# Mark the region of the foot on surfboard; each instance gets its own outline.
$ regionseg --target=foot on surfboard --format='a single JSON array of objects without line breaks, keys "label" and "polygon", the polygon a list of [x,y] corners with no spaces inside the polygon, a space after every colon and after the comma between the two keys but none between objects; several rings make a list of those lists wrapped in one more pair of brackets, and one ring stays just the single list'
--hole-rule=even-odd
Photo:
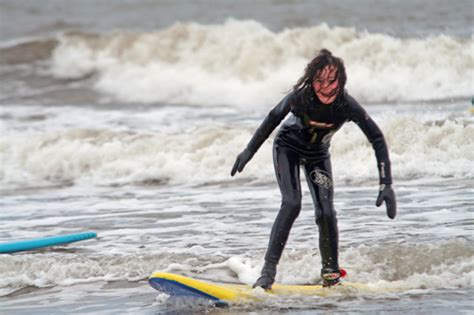
[{"label": "foot on surfboard", "polygon": [[274,263],[268,262],[266,261],[262,270],[261,275],[257,280],[253,286],[253,288],[260,287],[266,290],[270,290],[274,282],[276,273],[276,264]]},{"label": "foot on surfboard", "polygon": [[346,276],[347,272],[343,269],[339,269],[339,271],[335,271],[330,269],[323,269],[321,272],[321,276],[323,280],[323,287],[330,287],[334,286],[341,285],[340,279]]}]

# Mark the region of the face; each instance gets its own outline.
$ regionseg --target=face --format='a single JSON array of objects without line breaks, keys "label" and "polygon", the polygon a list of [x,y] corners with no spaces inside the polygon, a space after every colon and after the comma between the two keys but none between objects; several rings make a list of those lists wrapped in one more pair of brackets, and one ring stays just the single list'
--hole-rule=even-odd
[{"label": "face", "polygon": [[339,82],[337,79],[337,68],[333,65],[327,65],[321,70],[317,73],[312,85],[319,100],[324,104],[331,104],[336,98],[339,93]]}]

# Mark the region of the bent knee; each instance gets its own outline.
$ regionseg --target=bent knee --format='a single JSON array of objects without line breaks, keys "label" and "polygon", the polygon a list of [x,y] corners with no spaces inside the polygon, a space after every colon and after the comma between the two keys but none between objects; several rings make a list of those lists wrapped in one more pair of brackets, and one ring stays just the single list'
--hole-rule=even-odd
[{"label": "bent knee", "polygon": [[282,203],[282,204],[281,208],[289,212],[299,212],[301,209],[301,199],[291,199],[289,200],[284,200]]},{"label": "bent knee", "polygon": [[336,212],[333,208],[327,208],[329,209],[325,209],[322,211],[317,211],[317,214],[315,220],[318,225],[323,222],[331,222],[336,220],[337,213]]}]

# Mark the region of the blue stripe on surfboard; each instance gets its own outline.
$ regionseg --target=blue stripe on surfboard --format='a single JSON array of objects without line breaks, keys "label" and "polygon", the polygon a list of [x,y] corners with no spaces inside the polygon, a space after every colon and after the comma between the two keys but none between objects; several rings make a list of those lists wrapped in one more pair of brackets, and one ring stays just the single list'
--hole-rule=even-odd
[{"label": "blue stripe on surfboard", "polygon": [[9,253],[36,249],[51,246],[65,244],[84,240],[96,237],[98,235],[94,232],[83,232],[79,233],[64,235],[28,240],[14,242],[4,243],[0,244],[0,253]]},{"label": "blue stripe on surfboard", "polygon": [[172,280],[165,279],[159,278],[150,278],[149,283],[152,287],[159,291],[169,294],[170,296],[189,297],[195,298],[208,299],[214,301],[221,301],[217,297],[210,295],[199,290],[176,281]]}]

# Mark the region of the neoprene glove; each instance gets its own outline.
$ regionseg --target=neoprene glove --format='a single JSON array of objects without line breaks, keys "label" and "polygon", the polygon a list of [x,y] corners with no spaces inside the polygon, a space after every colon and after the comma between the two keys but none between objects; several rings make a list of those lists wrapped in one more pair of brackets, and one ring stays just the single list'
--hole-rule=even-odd
[{"label": "neoprene glove", "polygon": [[395,193],[390,184],[386,184],[388,185],[381,185],[380,188],[379,194],[376,203],[376,207],[380,207],[384,201],[386,202],[387,214],[389,218],[394,219],[396,215],[397,210]]},{"label": "neoprene glove", "polygon": [[234,176],[237,171],[241,173],[245,166],[249,161],[250,161],[253,156],[253,153],[247,148],[246,148],[239,154],[235,162],[231,172],[231,176]]}]

